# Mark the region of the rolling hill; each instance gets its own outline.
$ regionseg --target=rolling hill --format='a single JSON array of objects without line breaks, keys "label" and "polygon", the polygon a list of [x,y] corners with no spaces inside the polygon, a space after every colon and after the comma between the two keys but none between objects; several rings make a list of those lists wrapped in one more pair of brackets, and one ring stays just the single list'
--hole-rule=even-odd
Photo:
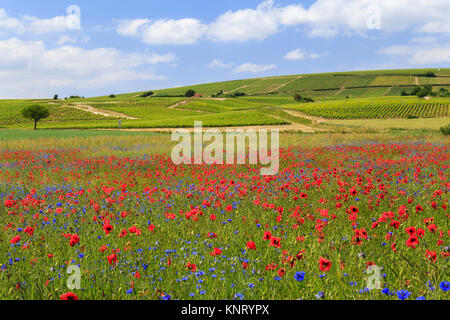
[{"label": "rolling hill", "polygon": [[[445,92],[450,90],[450,68],[443,69],[418,69],[363,71],[279,76],[210,83],[158,90],[153,90],[108,96],[85,98],[72,98],[61,100],[0,100],[0,128],[28,128],[29,122],[21,116],[20,111],[24,106],[37,103],[46,105],[51,110],[51,116],[40,123],[39,128],[118,129],[143,129],[192,127],[195,120],[202,121],[205,127],[249,126],[276,126],[308,132],[330,130],[329,121],[340,120],[352,121],[377,119],[379,128],[379,121],[396,119],[403,121],[401,126],[408,127],[406,120],[434,118],[442,119],[442,124],[448,122],[450,98]],[[418,86],[430,86],[433,91],[427,97],[405,96]],[[308,103],[293,100],[295,95],[310,98],[315,101]],[[189,88],[202,97],[187,98],[183,96]],[[432,130],[438,129],[434,120]],[[152,95],[144,94],[152,91]],[[351,122],[351,126],[359,125]]]}]

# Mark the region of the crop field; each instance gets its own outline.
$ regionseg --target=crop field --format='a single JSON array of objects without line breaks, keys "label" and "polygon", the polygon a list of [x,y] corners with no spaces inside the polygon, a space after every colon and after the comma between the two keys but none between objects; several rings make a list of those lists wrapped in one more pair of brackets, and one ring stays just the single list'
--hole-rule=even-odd
[{"label": "crop field", "polygon": [[320,103],[298,105],[293,108],[310,115],[317,116],[329,119],[354,119],[397,118],[420,117],[420,118],[445,117],[449,115],[449,99],[436,99],[432,101],[421,100],[412,98],[406,99],[354,99],[350,101],[343,101]]},{"label": "crop field", "polygon": [[30,122],[21,115],[21,111],[24,107],[35,104],[47,106],[50,110],[50,117],[46,120],[51,122],[56,121],[86,120],[104,120],[109,118],[106,117],[75,109],[59,103],[54,104],[50,104],[42,102],[36,102],[28,100],[0,100],[0,126],[5,125],[22,124]]},{"label": "crop field", "polygon": [[[40,140],[29,141],[28,148],[15,149],[14,141],[0,153],[0,299],[58,299],[67,292],[68,269],[74,265],[81,269],[81,288],[73,291],[79,299],[194,299],[315,299],[319,294],[326,299],[448,299],[448,247],[449,243],[448,202],[449,147],[442,139],[423,136],[366,136],[362,138],[335,135],[303,136],[291,134],[283,137],[279,172],[273,177],[261,176],[256,165],[174,165],[160,146],[170,147],[168,135],[140,137],[150,145],[139,147],[139,141],[117,132],[108,139],[109,145],[86,144],[83,139],[95,139],[83,133],[75,144],[69,134],[64,138],[60,132],[48,133],[67,143],[54,148]],[[371,287],[370,283],[380,283],[378,288]]]}]

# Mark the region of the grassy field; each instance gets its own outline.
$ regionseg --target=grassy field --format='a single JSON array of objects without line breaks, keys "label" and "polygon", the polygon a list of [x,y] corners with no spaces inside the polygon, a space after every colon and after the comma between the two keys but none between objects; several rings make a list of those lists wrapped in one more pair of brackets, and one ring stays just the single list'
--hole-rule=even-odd
[{"label": "grassy field", "polygon": [[[329,119],[396,119],[442,117],[447,117],[450,98],[431,97],[427,100],[414,97],[400,97],[401,91],[411,91],[416,84],[432,84],[435,92],[445,87],[450,76],[450,69],[412,69],[408,70],[391,70],[295,75],[250,79],[204,84],[159,90],[153,90],[154,96],[142,97],[142,92],[116,94],[112,97],[108,96],[59,100],[0,100],[0,128],[21,129],[29,128],[31,123],[21,115],[22,108],[32,104],[47,105],[52,115],[38,124],[39,129],[111,129],[118,128],[120,118],[122,129],[131,129],[192,127],[194,120],[203,121],[206,127],[246,126],[300,124],[315,127],[315,122],[308,119],[308,115],[318,118]],[[295,94],[314,99],[315,103],[305,103],[295,102],[293,98]],[[202,98],[184,98],[184,94],[189,88],[204,96]],[[225,95],[238,92],[247,94],[238,98],[230,98]],[[208,98],[219,91],[224,92],[220,99]],[[306,116],[288,114],[289,109],[301,112]],[[433,72],[436,77],[425,77],[426,72]],[[435,126],[429,126],[429,130],[436,130]]]},{"label": "grassy field", "polygon": [[[448,246],[447,187],[448,141],[438,135],[384,134],[281,134],[280,171],[271,179],[259,175],[256,165],[175,166],[166,155],[174,145],[168,134],[158,134],[91,131],[64,131],[43,130],[31,139],[24,131],[16,131],[0,140],[0,223],[3,228],[0,238],[0,299],[56,299],[70,291],[80,299],[157,299],[315,299],[319,293],[325,299],[378,300],[448,299],[448,255],[443,247]],[[69,266],[80,267],[80,289],[67,289]],[[370,287],[375,280],[379,280],[379,288]],[[13,134],[24,135],[24,139],[14,139]],[[378,274],[369,266],[377,266]]]}]

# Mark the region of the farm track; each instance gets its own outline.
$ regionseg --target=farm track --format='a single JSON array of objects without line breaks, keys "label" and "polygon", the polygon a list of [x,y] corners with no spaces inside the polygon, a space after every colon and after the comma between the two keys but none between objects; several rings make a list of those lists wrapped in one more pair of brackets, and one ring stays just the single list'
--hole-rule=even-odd
[{"label": "farm track", "polygon": [[393,86],[389,87],[382,95],[383,96],[385,96],[392,90]]},{"label": "farm track", "polygon": [[276,91],[290,84],[299,79],[303,78],[303,76],[300,76],[296,78],[275,88],[271,90],[266,92],[267,93],[271,93]]},{"label": "farm track", "polygon": [[346,89],[344,85],[343,87],[341,87],[339,91],[338,91],[333,95],[337,96],[341,93]]},{"label": "farm track", "polygon": [[84,104],[79,104],[75,105],[67,105],[70,107],[87,112],[97,115],[101,115],[107,117],[111,117],[115,118],[133,120],[137,120],[138,118],[131,117],[126,115],[122,113],[96,108],[90,105]]},{"label": "farm track", "polygon": [[[218,127],[203,127],[201,131],[206,131],[212,129],[222,131],[229,129],[239,129],[246,130],[251,129],[258,130],[262,129],[271,130],[278,130],[281,132],[298,132],[313,133],[316,131],[313,128],[299,124],[292,124],[288,125],[276,125],[254,126],[240,126]],[[149,128],[127,129],[96,129],[94,130],[107,131],[142,132],[153,132],[170,133],[177,130],[181,129],[185,129],[189,132],[193,132],[194,128]],[[275,116],[270,116],[275,118]],[[280,117],[276,119],[281,119]]]}]

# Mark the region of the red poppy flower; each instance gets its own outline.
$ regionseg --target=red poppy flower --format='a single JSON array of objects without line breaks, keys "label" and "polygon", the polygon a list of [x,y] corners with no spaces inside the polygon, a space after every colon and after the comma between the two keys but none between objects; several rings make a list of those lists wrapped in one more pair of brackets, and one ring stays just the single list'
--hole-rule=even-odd
[{"label": "red poppy flower", "polygon": [[222,251],[218,248],[214,248],[214,251],[209,253],[209,254],[213,256],[220,255],[221,255]]},{"label": "red poppy flower", "polygon": [[10,240],[11,245],[12,244],[14,244],[20,241],[21,240],[20,235],[18,235],[14,237]]},{"label": "red poppy flower", "polygon": [[247,248],[252,250],[256,250],[256,246],[254,242],[252,241],[248,241],[247,244]]},{"label": "red poppy flower", "polygon": [[68,292],[60,296],[60,299],[63,300],[79,300],[79,299],[76,294],[75,294],[71,292]]},{"label": "red poppy flower", "polygon": [[78,235],[77,234],[73,234],[72,236],[71,234],[70,241],[70,246],[74,246],[75,244],[79,243],[80,239]]},{"label": "red poppy flower", "polygon": [[112,265],[117,263],[117,256],[116,254],[112,254],[107,257],[108,261],[109,264]]},{"label": "red poppy flower", "polygon": [[106,222],[103,226],[103,229],[107,236],[113,229],[113,226],[111,224],[107,223]]},{"label": "red poppy flower", "polygon": [[326,259],[322,257],[320,257],[319,262],[319,269],[322,271],[329,271],[331,267],[331,261]]},{"label": "red poppy flower", "polygon": [[417,236],[413,235],[414,236],[410,236],[410,237],[406,242],[407,246],[412,248],[416,248],[416,247],[419,243]]}]

